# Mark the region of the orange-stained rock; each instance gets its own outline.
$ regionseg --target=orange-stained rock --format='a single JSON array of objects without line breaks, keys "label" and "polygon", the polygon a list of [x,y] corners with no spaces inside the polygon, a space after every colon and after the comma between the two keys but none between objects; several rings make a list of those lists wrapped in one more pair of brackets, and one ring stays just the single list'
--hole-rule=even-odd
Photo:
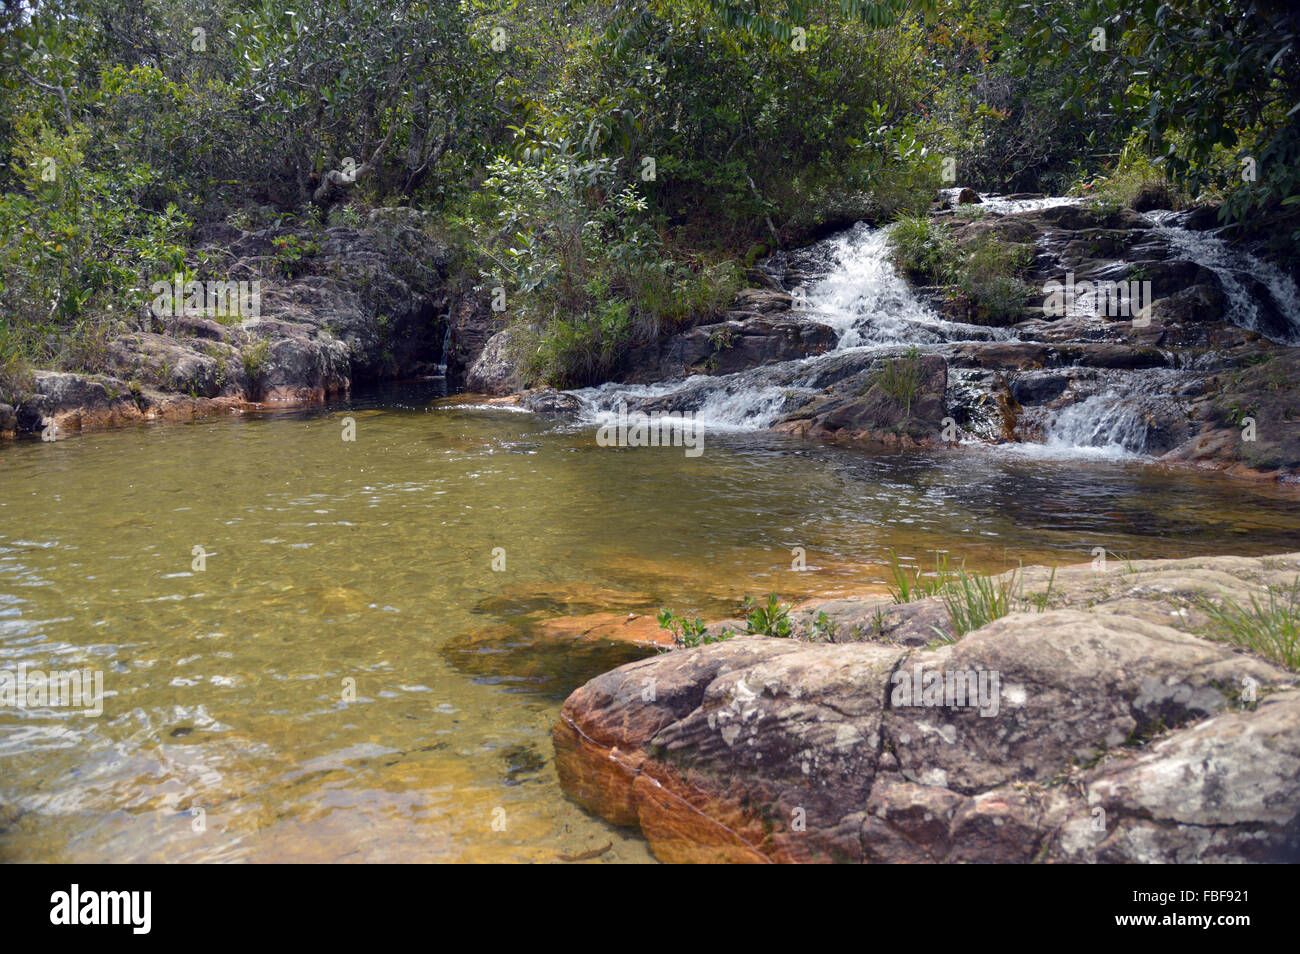
[{"label": "orange-stained rock", "polygon": [[[643,833],[651,843],[658,858],[667,863],[770,863],[770,859],[717,816],[722,806],[715,804],[706,804],[707,811],[697,808],[670,787],[643,773],[636,777],[633,785],[638,821]],[[733,820],[749,821],[743,815]]]},{"label": "orange-stained rock", "polygon": [[561,778],[567,780],[566,787],[570,795],[590,810],[616,825],[629,826],[639,824],[633,785],[644,759],[643,752],[635,749],[623,754],[616,746],[604,746],[583,735],[574,724],[562,717],[554,727],[552,736],[556,755],[556,766]]},{"label": "orange-stained rock", "polygon": [[[1258,559],[1229,557],[1134,563],[1127,582],[1098,601],[1084,597],[1098,584],[1085,566],[1054,575],[1063,609],[1021,609],[945,645],[896,643],[883,631],[871,642],[830,643],[745,636],[637,661],[591,680],[568,696],[553,734],[560,784],[577,803],[617,824],[639,826],[656,856],[670,862],[1151,862],[1295,860],[1300,854],[1300,688],[1295,673],[1162,622],[1180,597],[1204,585],[1258,587],[1260,579],[1291,580],[1300,554]],[[972,696],[922,692],[921,684],[942,686],[944,677],[959,677]],[[854,601],[831,601],[826,612],[850,623],[864,612]],[[1266,697],[1256,708],[1235,701],[1232,686],[1246,683]],[[1048,571],[1031,568],[1029,586],[1041,585]],[[941,605],[936,597],[909,606]]]},{"label": "orange-stained rock", "polygon": [[540,621],[533,629],[539,638],[578,640],[610,640],[648,646],[670,647],[674,644],[672,633],[661,628],[654,616],[626,613],[599,613],[588,615],[556,618]]}]

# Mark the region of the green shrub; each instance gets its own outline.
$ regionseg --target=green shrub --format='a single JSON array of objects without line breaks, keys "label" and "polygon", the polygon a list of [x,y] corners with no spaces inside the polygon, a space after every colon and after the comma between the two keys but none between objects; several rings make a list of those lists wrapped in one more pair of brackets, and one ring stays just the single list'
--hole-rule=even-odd
[{"label": "green shrub", "polygon": [[924,216],[904,216],[891,229],[889,238],[891,259],[902,272],[916,282],[950,286],[972,304],[972,319],[978,323],[1003,324],[1018,317],[1032,294],[1032,288],[1022,279],[1033,260],[1033,248],[1028,245],[1003,242],[988,232],[960,246],[951,236],[947,227]]},{"label": "green shrub", "polygon": [[976,323],[1001,324],[1019,317],[1033,290],[1021,277],[1032,263],[1033,251],[1031,246],[1000,241],[994,235],[986,234],[971,242],[953,265],[954,283],[973,305]]},{"label": "green shrub", "polygon": [[910,416],[912,403],[919,392],[923,377],[919,351],[913,345],[902,358],[885,360],[873,377],[873,383],[884,391],[898,403],[904,406],[906,415]]},{"label": "green shrub", "polygon": [[956,247],[944,226],[933,221],[926,215],[902,216],[890,229],[889,238],[891,259],[904,274],[916,281],[947,285],[956,255]]},{"label": "green shrub", "polygon": [[716,642],[729,638],[734,634],[728,630],[714,637],[706,634],[707,626],[699,616],[689,619],[666,609],[659,611],[657,618],[660,627],[672,633],[675,645],[682,648],[691,648]]},{"label": "green shrub", "polygon": [[789,615],[790,607],[781,603],[776,593],[770,593],[764,602],[760,602],[750,597],[745,597],[746,619],[746,633],[751,634],[786,638],[792,634],[792,625]]}]

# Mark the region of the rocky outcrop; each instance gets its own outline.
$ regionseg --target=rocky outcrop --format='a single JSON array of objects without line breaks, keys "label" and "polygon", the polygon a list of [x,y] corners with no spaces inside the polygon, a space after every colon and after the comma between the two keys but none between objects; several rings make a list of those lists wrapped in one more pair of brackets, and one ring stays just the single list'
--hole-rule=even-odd
[{"label": "rocky outcrop", "polygon": [[468,356],[475,348],[470,292],[446,287],[452,253],[427,235],[423,213],[409,209],[377,209],[360,228],[328,228],[322,234],[285,228],[246,232],[225,224],[207,228],[199,237],[209,272],[237,281],[259,282],[257,314],[175,314],[154,304],[121,327],[104,349],[101,374],[37,371],[15,405],[15,430],[67,434],[79,429],[153,418],[184,418],[242,405],[317,403],[366,382],[437,372],[447,337],[449,312],[458,316],[457,355]]},{"label": "rocky outcrop", "polygon": [[463,286],[454,300],[449,314],[446,349],[444,354],[445,372],[451,387],[466,387],[469,372],[484,351],[488,342],[501,328],[501,316],[492,312],[486,292]]},{"label": "rocky outcrop", "polygon": [[785,417],[774,426],[779,431],[809,436],[840,437],[861,441],[918,446],[931,446],[942,441],[946,413],[947,365],[942,355],[904,355],[880,358],[864,375],[844,379],[827,388],[825,394]]},{"label": "rocky outcrop", "polygon": [[[1013,327],[1014,341],[974,341],[935,348],[949,361],[949,410],[966,435],[988,440],[1042,441],[1051,438],[1070,409],[1093,399],[1092,418],[1099,435],[1168,463],[1214,468],[1237,476],[1290,480],[1300,476],[1300,404],[1294,384],[1295,349],[1266,339],[1288,334],[1293,317],[1281,314],[1268,293],[1253,294],[1255,332],[1229,322],[1232,307],[1221,276],[1189,259],[1153,219],[1129,208],[1110,212],[1074,204],[1008,215],[989,214],[965,223],[953,222],[952,237],[959,247],[970,248],[989,239],[1031,246],[1036,254],[1026,280],[1031,288],[1071,276],[1074,283],[1149,283],[1149,312],[1142,317],[1120,308],[1120,314],[1052,314],[1035,295]],[[1192,212],[1182,224],[1192,228],[1203,217]],[[1148,211],[1152,195],[1137,203]],[[1251,279],[1239,274],[1238,285]]]},{"label": "rocky outcrop", "polygon": [[[698,324],[636,344],[625,355],[613,379],[627,383],[641,383],[691,375],[715,375],[728,374],[823,353],[833,347],[838,337],[833,330],[796,307],[792,296],[778,288],[742,288],[721,321]],[[467,391],[500,396],[522,390],[523,378],[519,365],[518,343],[524,332],[517,328],[507,328],[492,335],[464,377]]]},{"label": "rocky outcrop", "polygon": [[760,315],[732,312],[724,322],[698,326],[632,349],[625,362],[628,369],[619,380],[636,383],[692,374],[724,374],[822,353],[834,346],[838,337],[830,327],[796,314]]},{"label": "rocky outcrop", "polygon": [[1043,862],[1156,862],[1293,860],[1300,855],[1300,693],[1296,674],[1211,636],[1204,601],[1258,592],[1263,585],[1289,585],[1300,572],[1300,553],[1264,559],[1218,558],[1082,567],[1023,571],[1015,611],[951,642],[921,643],[912,630],[935,599],[893,608],[885,601],[831,601],[803,608],[802,621],[821,613],[842,623],[827,643],[825,626],[794,639],[743,637],[635,662],[593,679],[568,697],[553,735],[561,781],[575,800],[615,824],[639,826],[658,857],[670,861]]}]

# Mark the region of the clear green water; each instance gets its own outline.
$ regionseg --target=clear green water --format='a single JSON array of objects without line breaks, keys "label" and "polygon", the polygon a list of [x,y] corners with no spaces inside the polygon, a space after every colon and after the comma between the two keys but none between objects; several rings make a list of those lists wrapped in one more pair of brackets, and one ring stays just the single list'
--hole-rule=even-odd
[{"label": "clear green water", "polygon": [[[945,548],[977,567],[1089,560],[1096,545],[1135,558],[1294,550],[1300,540],[1300,499],[1294,494],[1128,463],[1029,460],[987,450],[899,455],[840,449],[768,435],[708,435],[703,456],[688,460],[679,450],[598,448],[593,431],[503,410],[471,410],[419,386],[323,409],[97,432],[55,443],[0,444],[0,668],[102,669],[107,696],[103,715],[0,708],[0,858],[11,860],[553,861],[609,846],[600,861],[650,861],[640,839],[591,818],[564,798],[553,771],[549,732],[564,696],[587,678],[639,654],[613,644],[555,651],[529,641],[526,624],[549,615],[675,608],[728,615],[741,595],[776,589],[787,597],[880,588],[887,551],[914,556]],[[793,547],[807,550],[808,572],[791,572]],[[356,418],[356,442],[341,441],[342,418]],[[196,544],[208,552],[205,571],[191,569]],[[505,549],[506,570],[491,569],[497,547]],[[356,701],[343,699],[347,679],[355,680]]]}]

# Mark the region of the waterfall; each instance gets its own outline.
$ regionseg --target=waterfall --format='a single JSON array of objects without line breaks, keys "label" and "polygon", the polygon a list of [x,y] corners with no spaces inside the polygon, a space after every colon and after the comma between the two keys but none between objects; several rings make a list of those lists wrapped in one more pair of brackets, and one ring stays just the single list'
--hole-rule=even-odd
[{"label": "waterfall", "polygon": [[919,298],[909,283],[894,269],[888,254],[889,227],[873,228],[861,223],[823,243],[823,256],[830,266],[829,271],[799,294],[812,318],[833,328],[839,335],[836,350],[882,344],[936,344],[949,341],[1005,339],[1011,337],[1009,331],[946,321],[938,316],[933,307]]},{"label": "waterfall", "polygon": [[1046,438],[1041,447],[1044,453],[1056,456],[1082,454],[1089,456],[1120,458],[1135,457],[1144,454],[1147,444],[1147,427],[1137,411],[1120,395],[1111,391],[1090,397],[1067,407],[1054,416],[1048,428]]},{"label": "waterfall", "polygon": [[[724,375],[699,375],[648,385],[607,384],[574,392],[583,403],[585,420],[596,425],[607,422],[623,403],[634,409],[692,412],[698,425],[719,430],[755,430],[770,426],[784,413],[789,392],[817,390],[834,378],[835,361],[849,354],[889,353],[907,345],[932,346],[953,342],[1013,339],[1011,330],[946,321],[894,268],[888,256],[888,229],[860,224],[793,254],[805,279],[790,289],[795,299],[794,314],[830,327],[837,335],[836,345],[825,354]],[[792,256],[780,252],[768,264],[768,269],[783,273]]]},{"label": "waterfall", "polygon": [[[691,412],[698,426],[720,430],[759,430],[781,419],[792,395],[806,398],[841,380],[859,374],[877,357],[900,354],[907,346],[930,352],[950,343],[1016,339],[1014,329],[983,327],[948,321],[894,269],[888,254],[888,229],[860,224],[804,249],[777,253],[763,266],[795,296],[794,313],[830,327],[837,334],[836,345],[825,354],[721,375],[698,375],[646,385],[607,384],[573,392],[581,401],[585,423],[606,423],[623,407],[648,412]],[[1132,459],[1148,453],[1147,411],[1172,392],[1173,385],[1156,372],[1112,378],[1101,393],[1083,392],[1083,398],[1059,411],[1035,410],[1043,442],[999,445],[1006,450],[1037,455]],[[1178,214],[1155,212],[1149,216],[1178,255],[1216,272],[1230,301],[1231,319],[1246,327],[1263,327],[1254,286],[1267,288],[1279,312],[1291,322],[1288,343],[1300,343],[1300,300],[1294,282],[1274,266],[1231,248],[1215,236],[1181,228]],[[986,195],[980,205],[991,212],[1008,214],[1082,202],[1070,197],[1007,198]],[[954,371],[950,386],[961,379],[961,371]]]},{"label": "waterfall", "polygon": [[1290,345],[1300,344],[1300,293],[1294,280],[1275,265],[1239,248],[1231,247],[1214,232],[1192,230],[1180,226],[1185,214],[1166,211],[1152,211],[1146,215],[1156,225],[1156,231],[1181,257],[1213,272],[1220,282],[1228,307],[1226,318],[1236,325],[1258,333],[1276,343]]}]

